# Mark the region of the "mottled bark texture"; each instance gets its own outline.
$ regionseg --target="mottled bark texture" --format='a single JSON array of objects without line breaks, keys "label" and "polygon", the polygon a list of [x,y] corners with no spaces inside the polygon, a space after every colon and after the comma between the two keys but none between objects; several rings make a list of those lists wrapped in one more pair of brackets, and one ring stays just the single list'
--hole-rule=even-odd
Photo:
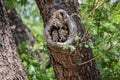
[{"label": "mottled bark texture", "polygon": [[[87,34],[87,32],[81,23],[81,21],[79,17],[78,16],[80,15],[79,4],[77,0],[36,0],[36,2],[38,6],[42,17],[44,22],[44,28],[45,28],[44,32],[46,39],[48,48],[50,52],[51,56],[51,61],[53,65],[57,80],[98,80],[102,79],[100,77],[99,71],[96,66],[95,60],[93,58],[92,49],[89,47],[85,47],[85,43],[86,43],[89,41],[93,41],[91,37]],[[66,45],[71,45],[75,47],[76,48],[74,52],[70,51],[70,48],[66,49],[62,49],[64,48],[62,47]],[[80,37],[79,38],[78,40],[75,40],[76,35]]]},{"label": "mottled bark texture", "polygon": [[36,42],[36,39],[35,38],[31,32],[23,22],[20,16],[16,11],[15,9],[9,10],[11,9],[7,9],[8,17],[9,19],[12,32],[14,38],[17,46],[23,42],[27,40],[29,40],[31,44],[32,47]]},{"label": "mottled bark texture", "polygon": [[10,28],[10,26],[8,22],[7,14],[5,8],[3,6],[2,0],[0,0],[0,80],[28,80],[27,76],[24,70],[24,68],[18,54],[17,55],[17,51],[15,43],[13,38],[12,35]]}]

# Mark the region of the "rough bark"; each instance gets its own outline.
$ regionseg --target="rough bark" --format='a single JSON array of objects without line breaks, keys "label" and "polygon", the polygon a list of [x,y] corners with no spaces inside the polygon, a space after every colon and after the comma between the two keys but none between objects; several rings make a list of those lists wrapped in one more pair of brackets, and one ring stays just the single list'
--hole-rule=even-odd
[{"label": "rough bark", "polygon": [[36,39],[35,38],[31,32],[23,22],[21,18],[18,13],[17,13],[15,9],[9,10],[11,9],[7,9],[8,16],[10,23],[10,24],[12,31],[13,36],[15,40],[17,46],[23,42],[27,40],[29,40],[31,44],[32,47],[36,42]]},{"label": "rough bark", "polygon": [[15,43],[13,38],[12,35],[10,28],[10,26],[8,22],[7,15],[5,8],[3,7],[2,0],[0,0],[0,80],[28,80],[28,79],[23,66],[18,54],[17,55],[17,51]]},{"label": "rough bark", "polygon": [[[44,28],[45,28],[44,32],[46,39],[47,45],[51,55],[51,61],[53,65],[57,80],[98,80],[102,79],[100,77],[99,70],[97,69],[95,61],[93,57],[92,50],[90,47],[86,48],[85,45],[88,41],[93,41],[91,37],[90,38],[87,32],[81,23],[81,21],[79,17],[78,18],[79,13],[80,15],[79,4],[77,0],[36,0],[36,2],[40,11],[40,13],[42,16],[44,23]],[[63,47],[65,45],[71,45],[75,47],[76,48],[75,51],[71,52],[70,49],[70,48],[64,50]],[[79,37],[79,40],[75,40],[76,35],[80,36]]]}]

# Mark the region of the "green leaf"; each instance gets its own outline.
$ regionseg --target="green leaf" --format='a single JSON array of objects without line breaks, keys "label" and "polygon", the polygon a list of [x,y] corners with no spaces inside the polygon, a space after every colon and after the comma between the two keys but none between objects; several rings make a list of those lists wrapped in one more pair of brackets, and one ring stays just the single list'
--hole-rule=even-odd
[{"label": "green leaf", "polygon": [[77,34],[75,37],[75,41],[78,41],[80,38]]},{"label": "green leaf", "polygon": [[14,0],[4,0],[4,3],[8,8],[13,9],[15,7],[14,4]]},{"label": "green leaf", "polygon": [[84,47],[87,48],[90,46],[87,44],[85,44]]},{"label": "green leaf", "polygon": [[73,46],[69,46],[71,51],[71,52],[75,51],[76,48]]},{"label": "green leaf", "polygon": [[90,48],[94,48],[94,45],[92,41],[89,41],[88,44]]},{"label": "green leaf", "polygon": [[75,51],[76,48],[75,47],[71,45],[66,44],[62,46],[64,50],[66,49],[70,49],[72,53],[74,51]]},{"label": "green leaf", "polygon": [[27,2],[27,0],[21,0],[21,6],[25,6]]},{"label": "green leaf", "polygon": [[35,73],[35,69],[33,65],[30,65],[29,69],[29,73],[32,74],[33,74],[34,71]]}]

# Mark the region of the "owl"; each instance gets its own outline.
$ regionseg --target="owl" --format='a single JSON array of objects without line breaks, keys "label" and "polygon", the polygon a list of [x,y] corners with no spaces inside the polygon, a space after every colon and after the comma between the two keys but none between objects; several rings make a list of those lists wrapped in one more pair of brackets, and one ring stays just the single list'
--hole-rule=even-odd
[{"label": "owl", "polygon": [[53,30],[52,33],[52,38],[53,42],[58,42],[59,37],[58,32],[57,30]]},{"label": "owl", "polygon": [[65,42],[67,40],[68,32],[68,31],[63,29],[59,29],[58,31],[59,35],[59,41],[61,42]]}]

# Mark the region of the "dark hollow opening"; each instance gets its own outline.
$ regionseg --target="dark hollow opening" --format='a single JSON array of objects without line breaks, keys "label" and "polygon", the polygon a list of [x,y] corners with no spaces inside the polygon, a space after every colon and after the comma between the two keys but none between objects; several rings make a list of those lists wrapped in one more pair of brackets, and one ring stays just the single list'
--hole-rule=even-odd
[{"label": "dark hollow opening", "polygon": [[50,34],[53,42],[65,42],[67,39],[69,34],[69,30],[67,25],[65,25],[61,27],[52,26],[52,28],[50,32],[52,32]]}]

